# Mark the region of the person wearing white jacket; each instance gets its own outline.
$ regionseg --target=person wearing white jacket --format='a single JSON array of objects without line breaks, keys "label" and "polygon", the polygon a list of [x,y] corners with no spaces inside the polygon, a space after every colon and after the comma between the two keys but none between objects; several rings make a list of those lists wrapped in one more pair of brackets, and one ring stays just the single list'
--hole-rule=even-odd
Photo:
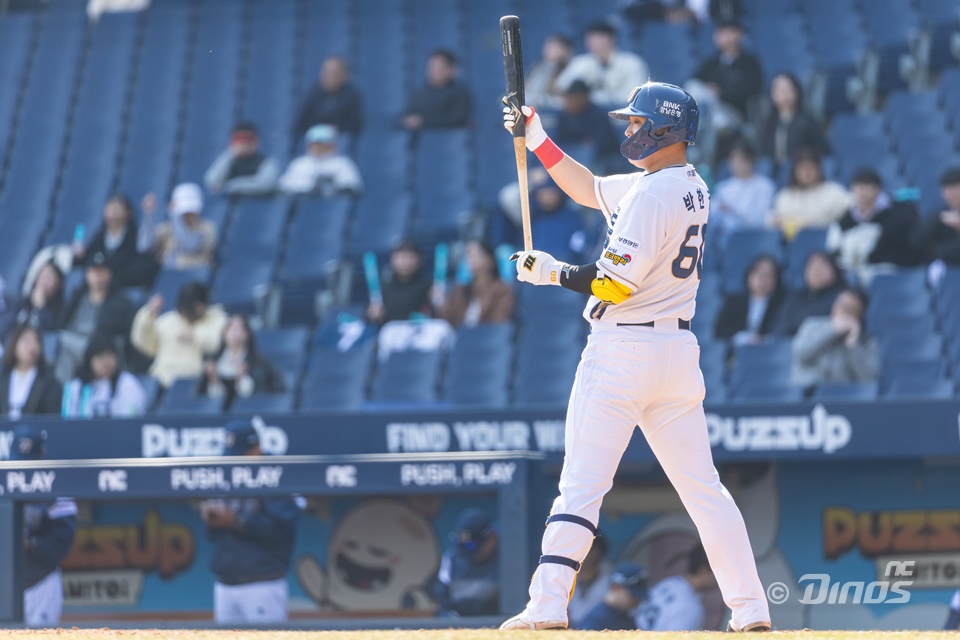
[{"label": "person wearing white jacket", "polygon": [[176,310],[160,314],[163,304],[163,297],[155,294],[137,314],[133,324],[131,336],[133,345],[144,354],[155,359],[149,372],[166,388],[179,378],[198,378],[203,372],[203,356],[215,353],[220,349],[223,331],[227,321],[227,316],[221,305],[209,305],[209,290],[204,284],[192,282],[182,286],[178,297]]},{"label": "person wearing white jacket", "polygon": [[564,92],[577,80],[583,81],[590,89],[590,100],[594,103],[603,106],[622,103],[628,96],[634,87],[649,80],[649,68],[643,59],[636,54],[618,49],[615,29],[607,23],[599,22],[587,27],[584,34],[586,53],[575,56],[556,79],[555,86]]},{"label": "person wearing white jacket", "polygon": [[337,151],[337,130],[331,125],[319,124],[312,127],[306,132],[307,153],[293,160],[279,180],[279,190],[289,194],[300,194],[317,193],[324,196],[329,196],[345,193],[359,195],[363,186],[359,171],[353,160]]},{"label": "person wearing white jacket", "polygon": [[118,351],[112,341],[108,338],[96,335],[91,341],[87,349],[79,377],[65,386],[64,394],[63,417],[78,418],[111,417],[115,418],[143,416],[147,409],[147,400],[145,390],[137,377],[120,367]]}]

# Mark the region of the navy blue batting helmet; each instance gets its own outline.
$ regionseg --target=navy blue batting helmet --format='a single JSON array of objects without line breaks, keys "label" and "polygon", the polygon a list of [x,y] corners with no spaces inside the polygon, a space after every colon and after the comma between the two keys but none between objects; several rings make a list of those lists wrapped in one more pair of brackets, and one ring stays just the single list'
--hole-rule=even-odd
[{"label": "navy blue batting helmet", "polygon": [[695,98],[683,89],[674,85],[656,82],[648,82],[634,89],[628,99],[628,105],[621,109],[609,112],[610,117],[628,121],[632,116],[647,117],[646,122],[639,130],[621,144],[621,154],[629,160],[641,160],[661,149],[680,142],[695,144],[696,135],[699,121],[699,110]]}]

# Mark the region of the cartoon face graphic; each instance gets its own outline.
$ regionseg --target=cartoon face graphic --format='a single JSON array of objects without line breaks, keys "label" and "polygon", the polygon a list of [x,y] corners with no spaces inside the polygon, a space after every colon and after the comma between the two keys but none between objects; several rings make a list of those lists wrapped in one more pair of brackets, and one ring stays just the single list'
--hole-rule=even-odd
[{"label": "cartoon face graphic", "polygon": [[404,503],[390,500],[373,500],[362,503],[348,512],[335,526],[328,551],[327,568],[329,589],[328,600],[338,608],[345,610],[386,610],[423,605],[417,594],[436,573],[439,564],[440,548],[434,529],[427,520]]}]

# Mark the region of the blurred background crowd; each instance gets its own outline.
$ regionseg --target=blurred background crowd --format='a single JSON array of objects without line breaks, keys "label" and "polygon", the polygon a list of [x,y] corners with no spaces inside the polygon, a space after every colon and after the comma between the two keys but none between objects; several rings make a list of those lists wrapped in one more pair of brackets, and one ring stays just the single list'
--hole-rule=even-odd
[{"label": "blurred background crowd", "polygon": [[[681,84],[697,96],[703,115],[694,160],[711,185],[711,223],[694,328],[700,340],[709,402],[849,398],[954,396],[960,346],[954,327],[960,313],[960,75],[955,4],[947,0],[820,1],[678,0],[459,3],[166,0],[139,12],[85,16],[85,1],[23,2],[0,17],[0,230],[4,236],[0,333],[4,348],[0,411],[3,415],[130,416],[148,413],[284,412],[450,404],[493,407],[564,403],[586,329],[574,293],[516,288],[505,258],[519,241],[519,194],[498,107],[502,81],[495,26],[504,12],[524,15],[528,98],[561,148],[600,174],[630,169],[619,155],[620,130],[605,114],[646,78]],[[534,244],[564,261],[589,262],[602,239],[602,218],[571,203],[538,167],[531,172]]]}]

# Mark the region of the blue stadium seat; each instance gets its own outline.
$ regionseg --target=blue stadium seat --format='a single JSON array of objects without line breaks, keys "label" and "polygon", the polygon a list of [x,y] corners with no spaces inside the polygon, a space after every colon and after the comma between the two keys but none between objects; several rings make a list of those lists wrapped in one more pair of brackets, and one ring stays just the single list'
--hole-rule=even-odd
[{"label": "blue stadium seat", "polygon": [[162,399],[155,415],[162,416],[210,416],[221,415],[223,403],[222,398],[212,398],[204,396],[189,396],[173,400],[168,393]]},{"label": "blue stadium seat", "polygon": [[814,400],[847,401],[862,401],[873,400],[877,398],[879,394],[879,384],[876,382],[866,382],[862,383],[824,383],[817,385],[813,397]]},{"label": "blue stadium seat", "polygon": [[789,366],[792,360],[792,340],[784,339],[757,344],[736,345],[733,351],[734,363],[736,368],[746,367]]},{"label": "blue stadium seat", "polygon": [[894,382],[898,381],[927,382],[932,382],[946,378],[946,364],[943,358],[923,361],[899,361],[887,362],[881,374],[881,388],[885,390],[891,388]]},{"label": "blue stadium seat", "polygon": [[787,248],[786,265],[783,280],[783,284],[791,289],[802,289],[804,285],[804,269],[808,258],[811,253],[825,250],[827,229],[806,228],[799,231]]},{"label": "blue stadium seat", "polygon": [[912,330],[886,332],[882,338],[881,343],[881,352],[883,361],[930,360],[939,358],[944,352],[944,340],[940,335],[920,334]]},{"label": "blue stadium seat", "polygon": [[935,333],[935,318],[928,312],[921,315],[911,314],[903,315],[891,313],[870,317],[867,323],[867,328],[870,333],[879,336],[895,331],[913,331],[921,335],[929,335]]},{"label": "blue stadium seat", "polygon": [[955,397],[954,382],[944,379],[934,380],[913,380],[906,378],[898,378],[891,382],[883,397],[890,398],[920,400],[928,400],[949,399]]},{"label": "blue stadium seat", "polygon": [[513,405],[521,407],[542,406],[549,406],[555,408],[566,406],[569,399],[574,377],[572,374],[565,375],[547,376],[537,379],[519,377],[514,387]]},{"label": "blue stadium seat", "polygon": [[293,412],[294,404],[294,397],[292,393],[283,394],[255,394],[248,397],[239,397],[235,399],[230,408],[230,414],[235,415],[269,414],[276,415],[286,415]]},{"label": "blue stadium seat", "polygon": [[790,383],[790,361],[780,363],[753,364],[744,366],[734,366],[730,373],[729,386],[734,392],[739,392],[740,388],[753,387],[787,387]]},{"label": "blue stadium seat", "polygon": [[137,378],[144,390],[147,413],[151,412],[157,401],[161,392],[161,388],[158,380],[149,374],[140,374]]},{"label": "blue stadium seat", "polygon": [[723,290],[730,293],[736,293],[745,291],[745,276],[752,261],[761,255],[767,254],[771,255],[780,263],[782,254],[782,238],[779,231],[763,229],[742,229],[730,234],[723,260],[722,268]]},{"label": "blue stadium seat", "polygon": [[803,390],[799,388],[785,385],[747,383],[739,387],[734,396],[734,400],[742,402],[761,403],[781,403],[802,402],[804,398]]},{"label": "blue stadium seat", "polygon": [[483,375],[459,378],[448,381],[444,388],[443,399],[459,406],[474,406],[490,408],[501,408],[507,406],[509,397],[508,390],[508,377],[505,370],[498,376]]},{"label": "blue stadium seat", "polygon": [[301,390],[301,400],[299,408],[301,412],[346,411],[358,411],[364,403],[364,389],[363,385],[350,380],[335,380],[321,385],[314,385],[305,383]]},{"label": "blue stadium seat", "polygon": [[310,333],[310,328],[303,326],[290,326],[274,329],[263,329],[256,332],[256,342],[258,350],[262,353],[269,356],[292,353],[305,354]]},{"label": "blue stadium seat", "polygon": [[162,295],[164,299],[164,311],[175,308],[178,294],[183,285],[190,282],[199,282],[205,284],[209,282],[210,274],[209,269],[203,268],[199,269],[185,270],[161,269],[154,283],[153,292]]}]

